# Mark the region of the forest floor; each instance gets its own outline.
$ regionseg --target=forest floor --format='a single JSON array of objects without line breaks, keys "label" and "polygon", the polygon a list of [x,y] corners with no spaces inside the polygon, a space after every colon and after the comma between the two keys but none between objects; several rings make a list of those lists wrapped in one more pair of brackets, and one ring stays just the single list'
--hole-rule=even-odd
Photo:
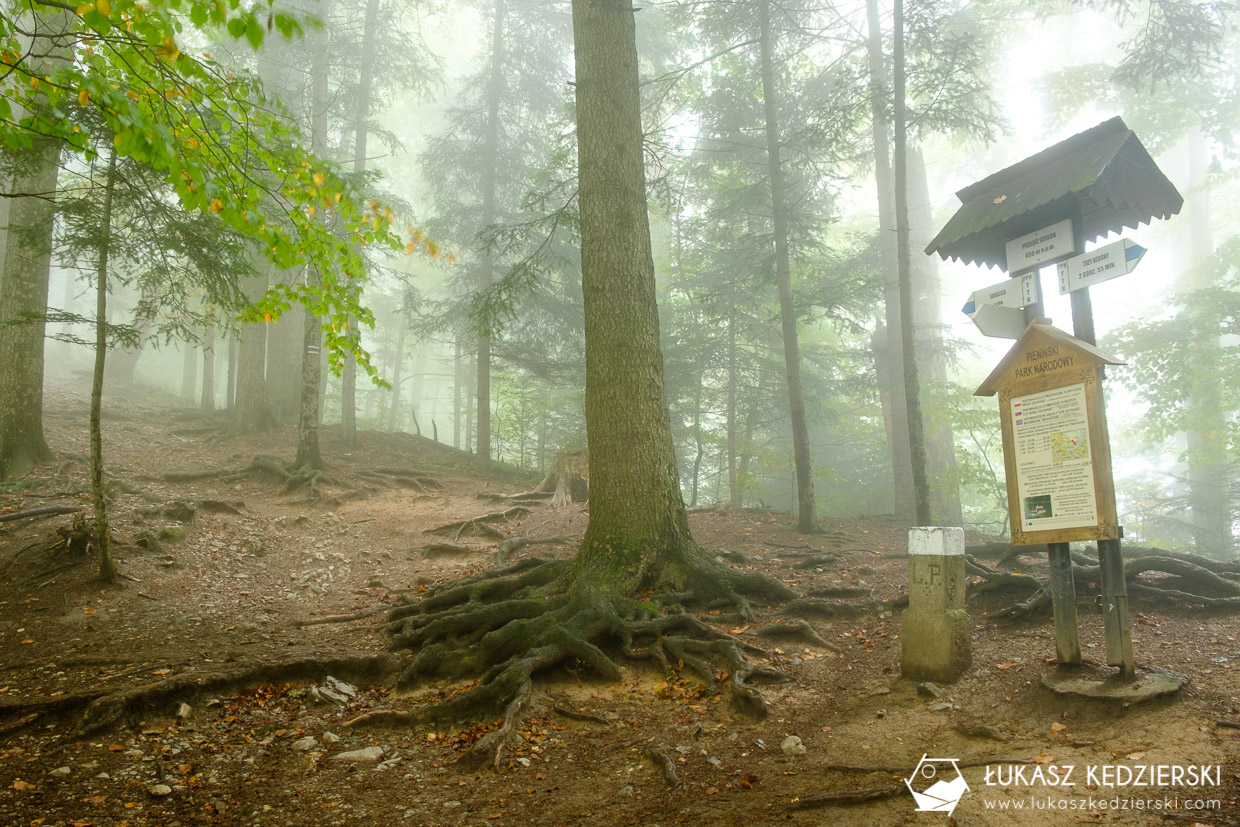
[{"label": "forest floor", "polygon": [[[333,429],[323,432],[324,453],[338,482],[379,467],[416,469],[422,489],[373,486],[366,496],[341,503],[329,484],[319,505],[261,473],[172,484],[165,474],[244,469],[255,455],[293,456],[295,432],[222,437],[201,431],[207,422],[131,393],[112,398],[105,415],[105,457],[118,488],[112,511],[118,538],[165,530],[161,543],[117,548],[123,582],[103,588],[91,561],[47,542],[74,519],[69,514],[0,522],[0,825],[57,825],[670,824],[915,824],[1236,823],[1240,818],[1240,730],[1217,723],[1240,720],[1240,645],[1235,618],[1179,603],[1132,602],[1137,661],[1173,670],[1192,679],[1176,696],[1132,705],[1053,694],[1040,681],[1056,671],[1049,616],[999,622],[990,615],[1026,594],[988,593],[969,600],[974,667],[936,699],[900,677],[900,613],[885,605],[906,591],[906,528],[880,516],[830,520],[820,536],[797,535],[785,514],[720,510],[693,513],[691,527],[703,547],[746,555],[741,567],[781,578],[796,590],[841,595],[839,616],[809,622],[839,653],[812,645],[754,640],[792,680],[763,690],[772,714],[761,724],[734,716],[725,697],[710,697],[693,675],[626,666],[620,684],[569,670],[542,676],[516,743],[500,770],[463,771],[455,761],[492,721],[396,729],[348,729],[342,724],[363,712],[443,696],[454,688],[440,685],[408,698],[367,678],[386,645],[379,606],[495,564],[495,537],[430,535],[426,529],[506,508],[479,496],[529,490],[537,480],[510,473],[476,474],[462,453],[414,435],[363,432],[357,449],[343,450]],[[25,482],[0,489],[0,514],[49,505],[87,506],[86,397],[58,389],[46,397],[48,438],[59,459]],[[540,505],[492,524],[505,536],[569,536],[566,542],[525,547],[510,558],[570,556],[587,523],[585,507]],[[958,761],[969,786],[953,816],[919,812],[902,783],[923,755]],[[1085,773],[1118,765],[1211,765],[1220,778],[1204,786],[1109,786]],[[152,684],[157,687],[115,723],[91,730],[83,725],[89,700]],[[1100,616],[1082,599],[1082,637],[1087,659],[1103,661]],[[815,795],[863,790],[876,797],[863,803],[798,810]],[[1016,570],[1045,573],[1045,560],[1017,557]],[[777,622],[780,607],[758,606],[761,623]],[[453,543],[471,551],[428,554],[435,544]],[[805,754],[786,754],[781,744],[799,736]],[[1217,810],[1189,810],[1197,800],[1220,802]],[[717,626],[740,637],[752,630],[725,622]]]}]

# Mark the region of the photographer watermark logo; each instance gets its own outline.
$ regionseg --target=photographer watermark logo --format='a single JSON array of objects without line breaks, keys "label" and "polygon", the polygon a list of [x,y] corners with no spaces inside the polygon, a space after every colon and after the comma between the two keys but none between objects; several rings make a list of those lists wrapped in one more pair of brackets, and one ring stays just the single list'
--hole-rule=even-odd
[{"label": "photographer watermark logo", "polygon": [[905,783],[917,802],[917,812],[939,812],[951,815],[964,793],[970,789],[959,769],[956,758],[934,758],[923,756]]}]

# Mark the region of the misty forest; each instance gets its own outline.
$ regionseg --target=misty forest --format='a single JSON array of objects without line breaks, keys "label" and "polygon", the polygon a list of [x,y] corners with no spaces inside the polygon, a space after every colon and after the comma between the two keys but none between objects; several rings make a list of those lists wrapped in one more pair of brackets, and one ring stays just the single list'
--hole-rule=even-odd
[{"label": "misty forest", "polygon": [[[1236,10],[1218,0],[800,0],[82,0],[3,0],[0,20],[0,822],[17,825],[631,824],[1026,823],[1236,824],[1240,817],[1239,477],[1240,164]],[[1074,767],[1215,767],[1136,790],[1120,780],[1057,785]],[[933,784],[938,760],[968,786]]]}]

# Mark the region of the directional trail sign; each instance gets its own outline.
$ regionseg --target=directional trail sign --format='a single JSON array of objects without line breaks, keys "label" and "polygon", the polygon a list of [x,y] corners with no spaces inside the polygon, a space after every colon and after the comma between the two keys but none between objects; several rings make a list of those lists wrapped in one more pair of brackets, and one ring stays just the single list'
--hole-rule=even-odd
[{"label": "directional trail sign", "polygon": [[1019,337],[1027,325],[1023,311],[1014,307],[1007,307],[990,304],[983,304],[978,306],[974,312],[969,314],[971,319],[980,332],[986,337],[1015,339]]},{"label": "directional trail sign", "polygon": [[962,309],[965,314],[973,315],[982,304],[1019,308],[1037,301],[1036,272],[1028,272],[1018,277],[1007,279],[1002,282],[973,292]]},{"label": "directional trail sign", "polygon": [[1059,291],[1062,295],[1127,274],[1133,271],[1147,250],[1126,238],[1091,251],[1060,262],[1058,268]]},{"label": "directional trail sign", "polygon": [[1020,308],[1037,301],[1037,271],[1031,271],[972,293],[962,309],[972,320],[982,334],[989,337],[1016,338],[1023,332],[1027,323]]}]

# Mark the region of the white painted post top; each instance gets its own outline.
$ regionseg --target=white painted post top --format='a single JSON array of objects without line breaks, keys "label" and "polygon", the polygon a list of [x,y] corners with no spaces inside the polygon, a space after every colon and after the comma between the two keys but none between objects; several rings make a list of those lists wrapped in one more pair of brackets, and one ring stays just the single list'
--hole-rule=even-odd
[{"label": "white painted post top", "polygon": [[963,556],[965,552],[965,535],[962,527],[917,527],[909,530],[909,555],[947,556]]}]

